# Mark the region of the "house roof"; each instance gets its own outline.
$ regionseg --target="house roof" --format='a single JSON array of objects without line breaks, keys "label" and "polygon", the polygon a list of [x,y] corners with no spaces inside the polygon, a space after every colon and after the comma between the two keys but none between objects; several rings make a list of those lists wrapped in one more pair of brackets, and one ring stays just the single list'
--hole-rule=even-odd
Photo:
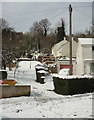
[{"label": "house roof", "polygon": [[[68,57],[63,57],[59,58],[59,61],[69,61],[71,59]],[[76,61],[74,60],[76,59],[72,58],[73,61]]]},{"label": "house roof", "polygon": [[57,47],[57,45],[59,49],[60,47],[68,42],[67,40],[63,40],[55,44],[52,48]]},{"label": "house roof", "polygon": [[83,61],[94,61],[94,59],[86,59]]},{"label": "house roof", "polygon": [[[53,48],[57,48],[57,51],[62,48],[62,46],[66,45],[64,44],[69,44],[69,41],[68,41],[64,39],[64,40],[61,41],[55,44],[52,48],[53,50]],[[74,43],[78,43],[76,41],[72,40],[73,45]]]},{"label": "house roof", "polygon": [[83,45],[92,45],[93,44],[94,46],[94,38],[78,38],[78,41]]}]

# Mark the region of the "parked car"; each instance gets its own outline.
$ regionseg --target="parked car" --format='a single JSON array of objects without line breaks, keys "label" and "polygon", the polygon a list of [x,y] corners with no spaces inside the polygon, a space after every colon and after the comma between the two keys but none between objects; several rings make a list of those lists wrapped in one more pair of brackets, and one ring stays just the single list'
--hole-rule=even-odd
[{"label": "parked car", "polygon": [[67,69],[62,69],[59,71],[59,75],[66,76],[70,75],[69,74],[69,69],[65,68]]}]

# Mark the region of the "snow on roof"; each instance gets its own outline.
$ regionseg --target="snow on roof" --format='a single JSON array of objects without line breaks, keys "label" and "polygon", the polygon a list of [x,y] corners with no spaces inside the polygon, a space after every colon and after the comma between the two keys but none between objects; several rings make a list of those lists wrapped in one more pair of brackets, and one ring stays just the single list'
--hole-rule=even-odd
[{"label": "snow on roof", "polygon": [[[42,63],[38,61],[20,61],[19,64],[20,68],[18,69],[31,69],[31,68],[35,69],[35,66],[38,64],[42,65]],[[31,66],[31,67],[30,68],[30,66]]]},{"label": "snow on roof", "polygon": [[90,45],[94,44],[94,38],[78,38],[78,41],[83,45]]},{"label": "snow on roof", "polygon": [[20,58],[16,61],[31,61],[31,59],[29,58]]},{"label": "snow on roof", "polygon": [[34,68],[41,69],[45,69],[45,68],[41,66],[37,66]]},{"label": "snow on roof", "polygon": [[94,61],[94,59],[86,59],[83,61]]},{"label": "snow on roof", "polygon": [[[62,57],[58,59],[61,61],[66,61],[71,59],[68,57]],[[73,57],[72,60],[75,60]]]},{"label": "snow on roof", "polygon": [[43,78],[45,78],[45,76],[40,77]]},{"label": "snow on roof", "polygon": [[56,46],[60,47],[68,42],[67,40],[63,40],[55,44],[52,48],[55,48]]}]

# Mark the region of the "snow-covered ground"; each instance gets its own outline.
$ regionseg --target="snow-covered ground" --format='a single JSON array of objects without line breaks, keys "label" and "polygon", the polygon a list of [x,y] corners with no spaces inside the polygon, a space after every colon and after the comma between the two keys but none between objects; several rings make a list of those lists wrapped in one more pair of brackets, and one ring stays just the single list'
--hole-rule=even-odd
[{"label": "snow-covered ground", "polygon": [[[26,96],[21,97],[17,97],[2,99],[0,99],[0,108],[2,108],[0,114],[3,118],[90,118],[94,117],[92,114],[93,107],[92,105],[93,99],[94,101],[93,93],[89,93],[76,95],[70,96],[72,95],[61,95],[57,94],[53,91],[54,89],[54,87],[51,75],[47,75],[45,79],[46,84],[42,84],[35,82],[35,70],[34,68],[37,63],[38,62],[33,61],[30,63],[25,63],[25,67],[26,68],[21,67],[24,65],[22,62],[22,66],[18,69],[16,71],[15,75],[15,79],[21,84],[30,84],[31,86],[31,96],[29,97],[24,97]],[[14,78],[14,70],[9,72],[8,73],[8,78]],[[27,66],[31,65],[31,68],[27,67]]]}]

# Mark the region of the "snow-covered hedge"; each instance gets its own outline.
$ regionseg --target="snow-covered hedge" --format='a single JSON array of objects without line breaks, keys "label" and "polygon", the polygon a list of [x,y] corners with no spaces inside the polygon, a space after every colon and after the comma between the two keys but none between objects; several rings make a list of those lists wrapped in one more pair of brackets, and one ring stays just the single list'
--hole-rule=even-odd
[{"label": "snow-covered hedge", "polygon": [[78,75],[66,76],[59,74],[61,75],[57,74],[52,74],[53,78],[54,77],[65,79],[76,79],[76,78],[81,80],[83,78],[90,78],[88,79],[93,78],[94,78],[93,76],[83,75],[85,76]]},{"label": "snow-covered hedge", "polygon": [[54,74],[53,76],[54,90],[56,93],[65,95],[68,94],[66,95],[80,94],[94,91],[94,87],[93,89],[94,83],[94,77],[90,76],[68,76],[64,77],[59,75]]}]

